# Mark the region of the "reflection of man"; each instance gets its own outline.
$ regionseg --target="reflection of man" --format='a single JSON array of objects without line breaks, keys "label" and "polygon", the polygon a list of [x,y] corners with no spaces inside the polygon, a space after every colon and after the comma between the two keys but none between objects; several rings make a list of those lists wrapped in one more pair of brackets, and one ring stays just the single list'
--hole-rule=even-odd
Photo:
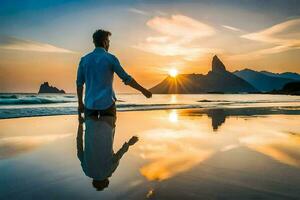
[{"label": "reflection of man", "polygon": [[115,118],[110,116],[103,116],[98,119],[93,117],[85,119],[85,134],[84,149],[83,146],[83,122],[82,118],[79,122],[77,136],[77,155],[81,163],[82,168],[84,172],[88,177],[93,178],[93,186],[98,190],[102,190],[108,186],[109,182],[108,178],[109,178],[119,165],[119,161],[122,157],[128,150],[130,146],[135,144],[138,140],[138,138],[134,136],[127,142],[125,142],[121,148],[115,154],[113,151],[113,144],[115,127],[114,126]]},{"label": "reflection of man", "polygon": [[[78,108],[79,114],[85,110],[86,114],[97,114],[98,111],[112,113],[115,109],[115,105],[116,97],[112,86],[113,82],[113,76],[114,72],[121,78],[124,83],[139,91],[148,98],[152,97],[152,93],[137,83],[131,76],[126,73],[115,56],[109,53],[108,54],[109,44],[109,37],[111,34],[110,32],[102,30],[97,30],[93,35],[93,40],[95,47],[94,51],[81,58],[78,69],[77,74],[77,80],[76,80],[78,100]],[[83,86],[85,84],[85,103],[84,105],[82,99],[83,93]]]}]

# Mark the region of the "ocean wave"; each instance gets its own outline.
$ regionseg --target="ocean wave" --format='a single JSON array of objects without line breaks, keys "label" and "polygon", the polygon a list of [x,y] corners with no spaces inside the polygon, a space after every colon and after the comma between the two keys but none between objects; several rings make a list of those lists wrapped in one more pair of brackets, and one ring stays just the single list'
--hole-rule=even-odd
[{"label": "ocean wave", "polygon": [[[32,107],[28,108],[24,108],[20,109],[16,108],[4,109],[0,108],[0,119],[18,118],[23,117],[49,116],[58,115],[76,115],[78,112],[76,107]],[[187,104],[117,104],[117,112],[132,111],[147,111],[158,110],[181,109],[215,109],[238,108],[246,108],[244,107],[226,107],[228,106],[223,107],[222,105],[216,106],[208,106],[196,104],[189,105]],[[281,108],[285,108],[298,113],[300,110],[300,105],[293,105],[295,106],[287,105],[277,105],[271,104],[268,106],[265,105],[261,108],[267,108],[269,109],[273,107]],[[255,106],[253,107],[246,107],[249,108],[260,108],[260,106]]]},{"label": "ocean wave", "polygon": [[[121,97],[116,103],[118,111],[158,110],[171,109],[207,108],[242,107],[275,106],[290,106],[300,105],[300,98],[292,96],[256,95],[194,95],[190,96],[184,95],[154,95],[151,100],[145,99],[140,95],[118,95]],[[57,115],[62,115],[77,114],[77,97],[73,94],[0,94],[0,119],[20,117],[44,116]]]},{"label": "ocean wave", "polygon": [[[11,108],[7,109],[5,108],[0,109],[0,119],[14,118],[25,117],[44,116],[61,115],[72,115],[77,114],[77,107],[34,107],[30,108],[21,108],[23,109],[15,108]],[[117,111],[140,111],[153,110],[180,109],[197,108],[201,108],[201,106],[199,105],[194,105],[174,104],[117,104],[116,107],[117,107]]]},{"label": "ocean wave", "polygon": [[17,95],[0,95],[0,99],[17,99],[18,98]]},{"label": "ocean wave", "polygon": [[78,100],[74,97],[76,96],[47,96],[39,95],[25,95],[27,96],[21,95],[22,96],[14,95],[1,95],[0,98],[0,105],[13,105],[32,104],[42,104],[61,103],[75,102]]}]

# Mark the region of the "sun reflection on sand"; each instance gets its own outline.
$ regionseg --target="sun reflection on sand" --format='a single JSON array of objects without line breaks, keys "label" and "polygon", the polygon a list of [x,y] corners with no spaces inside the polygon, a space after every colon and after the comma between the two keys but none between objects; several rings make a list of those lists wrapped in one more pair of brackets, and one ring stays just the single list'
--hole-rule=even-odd
[{"label": "sun reflection on sand", "polygon": [[75,132],[76,128],[74,121],[76,118],[76,116],[72,117],[50,116],[45,117],[34,117],[24,118],[8,119],[0,120],[1,133],[0,134],[0,159],[9,158],[23,153],[27,153],[40,147],[46,144],[71,136]]},{"label": "sun reflection on sand", "polygon": [[282,163],[293,166],[300,167],[300,151],[299,147],[300,143],[300,136],[296,136],[284,134],[280,135],[282,136],[278,135],[278,137],[270,138],[259,137],[259,136],[253,140],[253,138],[250,140],[245,139],[241,142],[244,142],[246,146],[256,151],[271,157],[272,158]]},{"label": "sun reflection on sand", "polygon": [[[183,121],[178,121],[178,116],[180,116],[180,111],[176,111],[172,110],[167,116],[168,121],[160,119],[160,123],[159,127],[151,128],[141,133],[142,140],[139,149],[139,155],[148,162],[140,168],[140,173],[149,180],[165,180],[190,169],[218,153],[229,151],[242,147],[247,147],[282,163],[293,166],[300,167],[300,151],[299,147],[300,143],[299,135],[292,135],[287,133],[287,126],[289,132],[300,132],[297,128],[297,120],[292,120],[283,115],[259,117],[228,118],[222,129],[218,130],[218,134],[213,134],[212,130],[207,127],[211,123],[208,117],[198,116],[198,121],[193,117],[185,117]],[[179,127],[170,127],[167,123],[172,123],[177,122]],[[276,121],[276,125],[271,126]]]},{"label": "sun reflection on sand", "polygon": [[7,158],[23,153],[30,151],[46,143],[50,142],[70,136],[72,134],[58,134],[54,135],[50,135],[32,136],[20,136],[1,138],[0,141],[0,159]]},{"label": "sun reflection on sand", "polygon": [[176,110],[172,110],[169,114],[169,121],[173,123],[179,122],[178,121],[178,115]]},{"label": "sun reflection on sand", "polygon": [[149,180],[156,180],[160,181],[171,177],[179,173],[187,170],[191,168],[202,161],[208,158],[212,153],[211,151],[198,151],[194,152],[188,151],[180,151],[178,152],[174,152],[174,155],[161,155],[160,158],[156,158],[154,161],[147,165],[143,166],[140,170],[141,174],[147,178]]}]

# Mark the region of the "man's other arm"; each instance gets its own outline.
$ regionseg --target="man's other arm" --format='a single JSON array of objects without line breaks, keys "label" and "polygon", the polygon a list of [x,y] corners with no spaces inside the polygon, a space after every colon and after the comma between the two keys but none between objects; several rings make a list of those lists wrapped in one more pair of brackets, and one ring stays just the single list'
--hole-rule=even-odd
[{"label": "man's other arm", "polygon": [[83,159],[84,152],[83,147],[83,123],[81,122],[79,122],[78,127],[76,140],[77,142],[77,156],[78,158],[82,163]]},{"label": "man's other arm", "polygon": [[85,79],[83,67],[83,63],[82,58],[81,60],[78,67],[77,74],[76,84],[77,88],[78,105],[78,114],[82,113],[84,111],[83,96],[83,86],[85,82]]}]

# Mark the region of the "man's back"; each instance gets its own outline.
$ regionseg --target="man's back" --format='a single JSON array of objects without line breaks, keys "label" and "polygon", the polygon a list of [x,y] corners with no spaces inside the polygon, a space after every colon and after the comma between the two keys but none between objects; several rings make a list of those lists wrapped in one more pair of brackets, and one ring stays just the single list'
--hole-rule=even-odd
[{"label": "man's back", "polygon": [[83,158],[81,162],[84,171],[86,175],[90,177],[95,179],[100,180],[104,179],[110,176],[114,168],[113,157],[113,140],[115,128],[107,122],[106,122],[105,118],[111,118],[106,116],[99,119],[86,118],[85,122],[86,126],[85,135],[85,144]]},{"label": "man's back", "polygon": [[[78,102],[78,114],[81,115],[85,110],[87,115],[94,114],[100,112],[108,112],[112,111],[115,113],[116,107],[114,103],[116,101],[116,97],[113,88],[113,74],[115,71],[125,84],[139,91],[148,98],[152,97],[152,93],[143,87],[139,84],[130,76],[126,73],[120,64],[117,58],[108,52],[110,40],[109,41],[110,32],[101,29],[94,31],[93,38],[93,42],[95,46],[95,50],[82,58],[79,65],[77,73],[77,81],[76,79]],[[83,94],[84,84],[86,84],[85,89],[85,106],[83,100]]]},{"label": "man's back", "polygon": [[85,99],[85,105],[87,109],[101,110],[106,109],[112,105],[116,101],[116,97],[113,88],[113,73],[116,72],[126,85],[132,78],[124,71],[116,57],[109,53],[104,49],[98,47],[92,52],[81,58],[78,70],[77,79],[77,86],[81,86],[85,83],[86,84]]}]

